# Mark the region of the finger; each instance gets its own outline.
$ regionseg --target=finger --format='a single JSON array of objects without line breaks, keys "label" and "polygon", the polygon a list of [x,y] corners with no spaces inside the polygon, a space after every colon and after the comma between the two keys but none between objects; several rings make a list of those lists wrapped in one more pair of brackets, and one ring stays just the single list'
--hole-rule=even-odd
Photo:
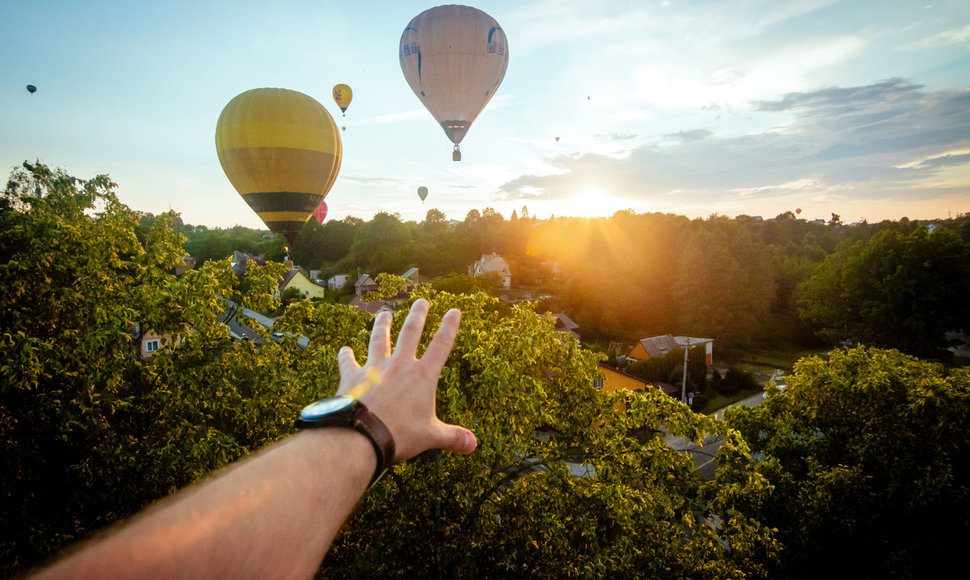
[{"label": "finger", "polygon": [[461,314],[457,309],[451,309],[445,315],[433,339],[422,357],[422,361],[426,361],[435,368],[439,369],[443,367],[452,349],[457,332],[460,324]]},{"label": "finger", "polygon": [[352,348],[348,346],[344,346],[339,351],[337,357],[338,369],[341,376],[345,376],[357,369],[360,369],[360,366],[356,359]]},{"label": "finger", "polygon": [[390,357],[390,328],[392,320],[392,316],[390,312],[384,311],[377,316],[370,339],[368,349],[368,362],[385,360]]},{"label": "finger", "polygon": [[413,304],[411,309],[399,335],[396,347],[396,352],[406,356],[414,357],[417,349],[425,323],[430,304],[426,300],[420,299]]},{"label": "finger", "polygon": [[437,439],[437,447],[463,454],[468,454],[474,451],[477,446],[477,440],[474,434],[469,430],[459,426],[440,423],[440,427]]}]

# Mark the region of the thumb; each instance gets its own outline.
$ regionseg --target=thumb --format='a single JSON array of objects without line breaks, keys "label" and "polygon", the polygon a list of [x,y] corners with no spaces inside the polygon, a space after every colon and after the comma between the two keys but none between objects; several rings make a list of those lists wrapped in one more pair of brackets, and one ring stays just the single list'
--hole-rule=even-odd
[{"label": "thumb", "polygon": [[459,426],[440,423],[436,447],[456,452],[462,454],[470,454],[477,448],[477,440],[474,434],[469,430]]}]

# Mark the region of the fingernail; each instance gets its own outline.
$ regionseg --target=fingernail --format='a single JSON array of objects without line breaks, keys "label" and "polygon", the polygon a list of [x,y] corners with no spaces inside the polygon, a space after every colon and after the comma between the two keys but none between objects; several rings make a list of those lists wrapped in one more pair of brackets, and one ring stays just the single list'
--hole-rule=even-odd
[{"label": "fingernail", "polygon": [[475,436],[472,432],[465,430],[465,439],[463,447],[465,455],[471,453],[477,448],[477,440]]}]

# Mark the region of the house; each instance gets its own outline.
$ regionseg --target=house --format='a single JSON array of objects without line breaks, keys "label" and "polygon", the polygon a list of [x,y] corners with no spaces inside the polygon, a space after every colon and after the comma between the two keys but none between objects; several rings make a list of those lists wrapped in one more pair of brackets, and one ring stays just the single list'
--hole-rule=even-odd
[{"label": "house", "polygon": [[568,316],[563,313],[555,313],[552,315],[556,318],[555,331],[565,332],[573,336],[576,340],[580,340],[580,337],[576,330],[579,326],[578,324],[571,320]]},{"label": "house", "polygon": [[395,308],[395,304],[393,301],[385,300],[375,300],[368,303],[359,297],[356,297],[350,301],[349,305],[359,311],[364,311],[374,316],[375,316],[384,311],[394,312]]},{"label": "house", "polygon": [[602,379],[596,379],[595,388],[604,392],[611,392],[621,389],[625,389],[635,391],[644,391],[649,388],[659,389],[668,395],[679,399],[680,395],[680,388],[676,386],[667,383],[659,382],[652,383],[638,377],[623,372],[601,363],[598,366],[598,370],[604,375]]},{"label": "house", "polygon": [[245,275],[249,262],[252,261],[259,265],[265,265],[265,261],[263,255],[256,255],[256,256],[238,251],[234,251],[230,264],[232,272],[241,278]]},{"label": "house", "polygon": [[714,339],[667,335],[659,336],[641,339],[626,356],[631,359],[641,360],[662,357],[674,350],[688,346],[693,347],[704,344],[706,365],[711,367]]},{"label": "house", "polygon": [[285,291],[294,288],[298,290],[301,296],[308,298],[323,298],[325,293],[324,287],[317,284],[312,281],[297,267],[292,267],[284,276],[282,280],[279,284],[278,291],[280,295]]},{"label": "house", "polygon": [[173,347],[184,341],[184,337],[161,334],[157,334],[154,330],[149,329],[140,334],[140,358],[145,359],[150,358],[156,353],[162,350],[168,351]]},{"label": "house", "polygon": [[379,287],[378,283],[368,274],[362,274],[355,283],[355,292],[357,297],[361,297],[368,292],[378,291]]},{"label": "house", "polygon": [[409,292],[415,288],[419,284],[427,280],[419,274],[419,270],[416,266],[407,270],[402,276],[409,281],[406,291]]},{"label": "house", "polygon": [[346,285],[349,275],[345,274],[338,274],[333,276],[327,280],[327,285],[328,289],[333,290],[342,289]]},{"label": "house", "polygon": [[494,253],[486,255],[483,255],[481,259],[477,261],[468,268],[468,273],[473,276],[482,276],[491,272],[498,274],[502,284],[502,288],[506,290],[510,289],[511,285],[511,273],[508,263],[501,257]]}]

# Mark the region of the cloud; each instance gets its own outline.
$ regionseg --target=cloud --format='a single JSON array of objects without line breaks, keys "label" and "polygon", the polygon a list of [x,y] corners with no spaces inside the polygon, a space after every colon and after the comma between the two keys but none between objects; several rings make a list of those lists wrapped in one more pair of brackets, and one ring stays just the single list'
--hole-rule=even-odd
[{"label": "cloud", "polygon": [[689,142],[704,139],[712,135],[711,131],[704,129],[697,129],[695,130],[681,131],[674,133],[666,133],[662,136],[668,139],[683,142]]},{"label": "cloud", "polygon": [[907,48],[914,49],[928,49],[963,44],[970,44],[970,25],[966,25],[961,28],[947,30],[921,40],[908,46]]},{"label": "cloud", "polygon": [[838,87],[825,88],[809,92],[795,92],[786,94],[782,99],[774,101],[754,101],[755,109],[759,111],[768,111],[772,112],[798,110],[804,113],[842,114],[855,110],[871,110],[881,104],[893,101],[918,98],[922,85],[913,85],[902,79],[894,78],[863,86],[842,88]]},{"label": "cloud", "polygon": [[945,179],[944,167],[965,167],[970,160],[970,89],[932,91],[902,79],[891,79],[860,86],[827,88],[787,94],[777,100],[754,102],[755,114],[773,115],[785,111],[792,119],[782,128],[761,133],[718,138],[704,128],[661,134],[662,145],[648,142],[621,158],[597,154],[562,156],[547,160],[559,172],[553,175],[523,174],[499,186],[506,199],[556,200],[570,198],[582,184],[594,183],[618,198],[669,203],[672,196],[680,203],[706,204],[735,199],[764,199],[795,195],[806,198],[837,196],[844,199],[909,198],[962,192],[970,198],[964,182]]},{"label": "cloud", "polygon": [[611,133],[607,135],[606,134],[606,138],[613,141],[624,141],[631,140],[637,137],[637,134],[627,133]]},{"label": "cloud", "polygon": [[378,177],[355,174],[340,174],[340,181],[348,181],[357,183],[374,185],[375,184],[397,186],[403,186],[407,183],[402,180],[395,178]]}]

